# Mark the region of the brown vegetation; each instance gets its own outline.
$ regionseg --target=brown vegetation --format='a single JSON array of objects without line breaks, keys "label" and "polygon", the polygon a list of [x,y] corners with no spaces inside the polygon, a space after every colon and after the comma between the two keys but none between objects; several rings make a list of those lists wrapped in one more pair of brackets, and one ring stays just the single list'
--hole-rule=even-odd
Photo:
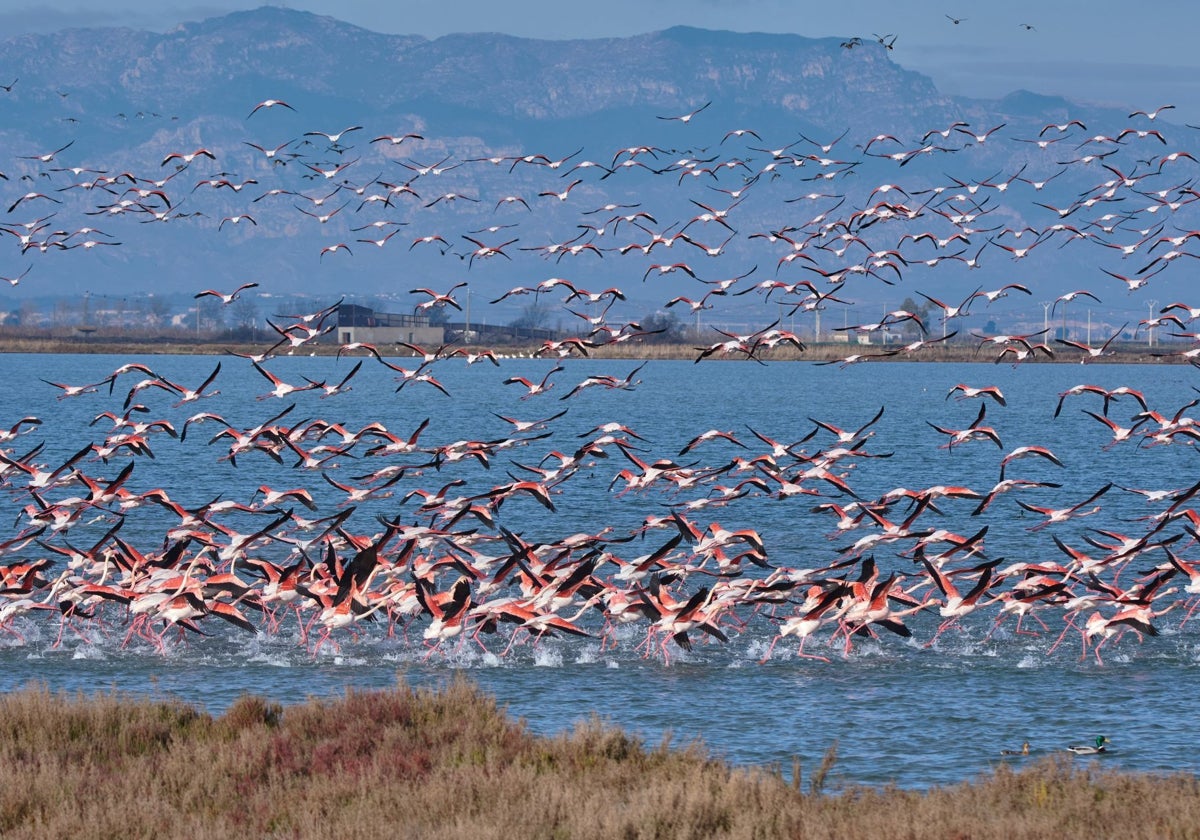
[{"label": "brown vegetation", "polygon": [[[226,340],[182,336],[165,338],[56,336],[34,333],[25,333],[0,331],[0,353],[33,353],[139,355],[214,355],[234,352],[248,354],[265,351],[270,345],[259,343],[231,343]],[[695,343],[627,343],[597,347],[589,351],[590,358],[645,360],[696,359],[701,348]],[[841,342],[811,344],[802,352],[787,346],[763,351],[758,357],[763,361],[838,361],[849,355],[883,353],[883,345],[860,345]],[[974,344],[932,345],[916,353],[869,359],[859,362],[994,362],[999,354],[995,349],[978,350]],[[1113,347],[1113,353],[1102,358],[1104,363],[1174,364],[1188,361],[1180,355],[1153,357],[1145,346],[1133,344]],[[537,353],[541,346],[515,344],[490,348],[455,345],[470,350],[494,349],[498,354],[529,356]],[[1079,363],[1080,351],[1063,349],[1053,358],[1036,357],[1021,364]],[[335,355],[340,347],[335,343],[306,345],[304,354]],[[380,352],[390,357],[412,355],[407,348],[380,345]],[[714,354],[704,361],[745,360],[745,354],[733,353],[726,357]]]},{"label": "brown vegetation", "polygon": [[788,780],[776,769],[734,769],[697,746],[646,748],[639,740],[593,719],[556,738],[535,737],[475,687],[459,680],[438,691],[400,687],[284,708],[246,695],[217,719],[179,702],[111,696],[69,697],[34,688],[0,697],[0,837],[285,837],[590,838],[835,837],[960,838],[1193,837],[1200,822],[1200,788],[1195,777],[1086,772],[1066,758],[1046,760],[1016,771],[1002,766],[986,779],[928,792],[855,788],[828,795],[821,789],[837,753],[832,747],[804,791],[797,761]]}]

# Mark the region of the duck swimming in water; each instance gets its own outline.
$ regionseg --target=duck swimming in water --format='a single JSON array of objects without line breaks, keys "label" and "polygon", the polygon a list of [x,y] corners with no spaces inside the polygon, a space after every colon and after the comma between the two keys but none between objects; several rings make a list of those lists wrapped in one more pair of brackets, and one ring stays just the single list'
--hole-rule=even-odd
[{"label": "duck swimming in water", "polygon": [[1009,749],[1005,749],[1001,750],[1001,755],[1008,756],[1026,755],[1030,754],[1030,746],[1028,741],[1024,741],[1021,750]]},{"label": "duck swimming in water", "polygon": [[1106,744],[1112,742],[1105,736],[1097,736],[1094,745],[1076,745],[1068,746],[1067,750],[1077,755],[1091,755],[1107,752]]}]

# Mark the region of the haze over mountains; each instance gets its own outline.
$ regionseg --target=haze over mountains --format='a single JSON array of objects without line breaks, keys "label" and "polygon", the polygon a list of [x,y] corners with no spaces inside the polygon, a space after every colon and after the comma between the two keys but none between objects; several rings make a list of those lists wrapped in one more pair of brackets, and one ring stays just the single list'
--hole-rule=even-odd
[{"label": "haze over mountains", "polygon": [[[1190,193],[1198,167],[1186,155],[1161,164],[1173,151],[1199,155],[1196,130],[1129,111],[1098,109],[1021,90],[995,102],[944,96],[926,76],[903,69],[880,43],[675,28],[632,38],[549,42],[486,34],[426,38],[384,35],[309,13],[266,7],[185,25],[167,34],[110,29],[21,36],[2,43],[0,107],[0,189],[9,236],[0,236],[0,277],[30,273],[5,295],[179,294],[255,281],[266,294],[369,295],[398,311],[419,301],[408,290],[467,282],[477,303],[558,275],[586,288],[620,286],[630,318],[658,309],[678,294],[698,300],[717,282],[757,269],[737,290],[774,277],[833,288],[826,277],[882,251],[901,254],[846,283],[838,298],[894,308],[918,290],[955,303],[976,288],[1020,281],[1036,294],[994,304],[1042,313],[1040,304],[1077,287],[1094,290],[1116,321],[1147,312],[1145,288],[1134,293],[1100,269],[1132,277],[1175,245],[1148,251],[1158,237],[1197,227]],[[20,226],[53,213],[49,230],[98,229],[91,242],[120,242],[119,247],[21,249]],[[1153,265],[1149,290],[1162,304],[1187,294],[1193,262],[1183,259]],[[791,248],[771,235],[791,228],[805,238],[823,222],[854,220],[806,249],[813,259],[779,264]],[[754,294],[708,302],[734,319],[763,300]],[[919,212],[906,220],[855,216],[882,203]],[[669,236],[685,229],[694,240],[644,252],[653,232]],[[970,232],[943,248],[901,239],[927,231],[944,240],[964,227]],[[512,318],[524,302],[509,298],[487,318]],[[96,185],[96,176],[128,172],[126,180]],[[129,193],[133,177],[160,196]],[[1098,243],[1127,246],[1144,237],[1150,241],[1128,253]],[[682,261],[693,274],[654,271]],[[933,270],[923,261],[964,251]],[[186,164],[168,155],[210,150]],[[287,107],[252,109],[266,99],[283,100]],[[375,137],[418,134],[395,144]],[[1066,223],[1087,236],[1048,229]],[[1039,242],[1027,260],[1013,252]],[[413,243],[434,234],[445,242]]]}]

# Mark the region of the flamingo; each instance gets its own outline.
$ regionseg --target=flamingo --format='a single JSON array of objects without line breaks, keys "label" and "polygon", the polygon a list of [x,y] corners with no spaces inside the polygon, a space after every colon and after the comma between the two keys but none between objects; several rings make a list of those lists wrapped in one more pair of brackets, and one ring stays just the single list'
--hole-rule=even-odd
[{"label": "flamingo", "polygon": [[319,255],[322,260],[326,253],[335,253],[344,250],[353,257],[353,252],[347,244],[338,242],[322,248]]},{"label": "flamingo", "polygon": [[413,133],[405,133],[400,135],[382,135],[374,138],[369,142],[373,143],[386,141],[393,146],[399,145],[407,140],[425,140],[425,136]]},{"label": "flamingo", "polygon": [[164,166],[172,160],[183,160],[183,166],[189,165],[195,158],[202,156],[214,161],[216,160],[215,155],[207,149],[203,148],[199,148],[190,153],[180,153],[176,152],[170,153],[163,158],[160,166]]},{"label": "flamingo", "polygon": [[32,201],[36,199],[42,199],[49,200],[57,204],[62,204],[62,201],[51,196],[35,191],[30,191],[19,198],[8,207],[7,212],[11,213],[20,205],[28,201]]},{"label": "flamingo", "polygon": [[389,240],[399,232],[399,226],[382,237],[377,239],[358,239],[355,241],[366,244],[373,244],[380,248],[384,247]]},{"label": "flamingo", "polygon": [[557,192],[550,190],[539,192],[538,196],[552,197],[557,199],[561,202],[566,200],[572,190],[578,185],[583,183],[582,179],[576,179],[571,182],[561,191]]},{"label": "flamingo", "polygon": [[360,125],[354,125],[337,132],[331,133],[320,131],[309,131],[304,133],[304,136],[321,136],[327,138],[331,146],[337,146],[344,135],[353,131],[360,130],[364,127]]},{"label": "flamingo", "polygon": [[710,106],[713,102],[709,101],[688,113],[678,116],[658,116],[657,119],[668,121],[678,121],[685,124],[689,123],[695,116]]},{"label": "flamingo", "polygon": [[961,133],[966,134],[974,139],[977,144],[984,144],[993,133],[1006,126],[1006,123],[1001,123],[980,134],[976,134],[968,128],[962,127],[958,127],[954,130]]},{"label": "flamingo", "polygon": [[486,245],[479,240],[463,234],[462,238],[476,246],[475,250],[470,253],[468,264],[468,268],[472,267],[475,259],[486,259],[495,256],[502,256],[511,261],[511,256],[503,251],[504,248],[517,242],[519,238],[514,238],[498,245],[492,246]]},{"label": "flamingo", "polygon": [[314,174],[322,176],[327,180],[331,179],[341,174],[344,170],[358,162],[358,158],[339,164],[331,168],[323,168],[304,162],[305,167],[311,170]]},{"label": "flamingo", "polygon": [[227,222],[237,226],[243,221],[251,222],[250,223],[255,226],[259,225],[253,217],[248,214],[241,214],[222,218],[222,219],[218,226],[219,232]]},{"label": "flamingo", "polygon": [[91,393],[97,393],[100,385],[110,382],[114,377],[110,376],[98,382],[84,385],[77,386],[54,382],[44,379],[39,380],[60,389],[62,393],[58,397],[59,400]]},{"label": "flamingo", "polygon": [[1176,106],[1172,104],[1168,104],[1160,106],[1153,111],[1137,110],[1129,114],[1127,118],[1131,119],[1136,116],[1144,116],[1153,121],[1161,112],[1175,108]]},{"label": "flamingo", "polygon": [[50,152],[46,153],[24,156],[18,156],[18,159],[31,160],[35,160],[44,163],[48,163],[54,161],[56,155],[61,152],[72,146],[75,141],[71,140],[66,144]]},{"label": "flamingo", "polygon": [[1063,464],[1047,447],[1032,445],[1018,447],[1007,454],[1001,459],[1000,480],[1004,481],[1004,475],[1007,464],[1014,460],[1032,456],[1041,457],[1062,468]]},{"label": "flamingo", "polygon": [[933,582],[946,599],[939,607],[939,614],[945,619],[927,646],[934,644],[943,631],[964,616],[972,612],[979,606],[979,602],[989,589],[1000,582],[994,575],[995,566],[1004,561],[999,559],[987,561],[973,568],[954,573],[962,576],[979,573],[975,583],[966,595],[961,594],[953,582],[951,575],[943,572],[921,554],[919,558],[927,570]]},{"label": "flamingo", "polygon": [[1022,284],[1014,283],[1009,283],[996,290],[974,292],[966,302],[963,307],[969,306],[970,302],[976,298],[982,297],[986,299],[989,304],[993,303],[1000,298],[1007,297],[1009,290],[1013,290],[1022,292],[1028,295],[1032,295],[1032,291]]},{"label": "flamingo", "polygon": [[1085,290],[1076,290],[1059,296],[1052,305],[1049,316],[1053,317],[1058,304],[1070,302],[1079,297],[1087,297],[1099,303],[1100,299],[1092,292]]},{"label": "flamingo", "polygon": [[1034,506],[1017,499],[1017,504],[1024,509],[1041,514],[1046,517],[1044,521],[1033,526],[1028,530],[1035,531],[1040,530],[1052,524],[1057,524],[1075,518],[1094,514],[1100,510],[1100,506],[1096,506],[1089,510],[1084,510],[1084,508],[1105,494],[1114,485],[1110,481],[1083,501],[1069,507],[1056,509],[1047,507]]},{"label": "flamingo", "polygon": [[273,385],[273,390],[257,398],[261,400],[271,397],[283,398],[292,394],[315,389],[319,387],[317,383],[310,382],[303,386],[295,386],[284,382],[261,366],[256,362],[252,361],[252,366]]},{"label": "flamingo", "polygon": [[528,392],[522,396],[522,400],[528,399],[534,396],[544,393],[552,388],[554,383],[549,382],[550,377],[554,374],[564,369],[561,364],[556,363],[554,367],[550,369],[538,383],[534,383],[524,377],[514,376],[504,380],[503,384],[521,384],[525,386]]},{"label": "flamingo", "polygon": [[961,303],[956,306],[949,305],[920,291],[916,291],[918,295],[924,298],[942,310],[943,318],[943,324],[954,318],[961,317],[966,315],[966,309],[969,304],[979,292],[978,288],[965,298]]},{"label": "flamingo", "polygon": [[1109,355],[1113,352],[1108,349],[1112,342],[1119,337],[1127,325],[1127,323],[1116,330],[1101,346],[1097,348],[1069,340],[1056,338],[1055,342],[1082,350],[1086,353],[1080,360],[1081,364],[1094,361],[1105,355]]},{"label": "flamingo", "polygon": [[421,577],[415,577],[416,595],[423,611],[429,613],[432,619],[423,632],[423,638],[431,643],[428,658],[442,641],[452,638],[461,634],[465,627],[465,622],[469,615],[472,601],[471,580],[465,576],[459,576],[447,591],[438,593],[433,587],[432,583]]},{"label": "flamingo", "polygon": [[269,109],[275,107],[282,107],[293,111],[297,110],[283,100],[271,99],[266,99],[255,105],[251,111],[246,117],[247,120],[261,109]]},{"label": "flamingo", "polygon": [[298,205],[294,205],[295,209],[303,214],[316,219],[322,224],[326,223],[334,216],[341,212],[347,206],[349,202],[345,203],[326,214],[319,214],[306,210]]},{"label": "flamingo", "polygon": [[243,143],[257,150],[264,155],[266,159],[275,161],[277,163],[283,163],[283,161],[278,159],[279,153],[289,146],[294,140],[289,140],[272,148],[267,148],[249,141],[243,141]]},{"label": "flamingo", "polygon": [[828,662],[828,657],[804,653],[804,644],[819,627],[833,620],[835,615],[829,614],[831,610],[835,611],[847,593],[841,586],[822,587],[818,585],[813,585],[808,588],[806,596],[794,614],[781,622],[779,629],[764,655],[759,661],[760,666],[768,661],[777,642],[787,636],[794,636],[800,640],[796,655],[802,658],[808,658]]},{"label": "flamingo", "polygon": [[960,383],[953,386],[946,395],[947,400],[952,394],[959,393],[958,400],[980,397],[989,397],[997,402],[1000,406],[1007,406],[1006,400],[998,386],[973,387]]},{"label": "flamingo", "polygon": [[981,425],[986,413],[986,403],[980,405],[980,410],[974,421],[966,429],[958,430],[949,429],[938,426],[926,420],[927,425],[939,432],[948,436],[949,440],[941,448],[952,450],[955,445],[959,445],[971,440],[986,438],[992,440],[999,448],[1003,448],[999,435],[993,428]]},{"label": "flamingo", "polygon": [[225,293],[212,289],[207,289],[197,293],[192,297],[199,299],[205,296],[213,296],[221,300],[223,304],[228,305],[237,299],[241,292],[251,288],[255,288],[260,285],[256,282],[247,282],[236,288],[233,292]]}]

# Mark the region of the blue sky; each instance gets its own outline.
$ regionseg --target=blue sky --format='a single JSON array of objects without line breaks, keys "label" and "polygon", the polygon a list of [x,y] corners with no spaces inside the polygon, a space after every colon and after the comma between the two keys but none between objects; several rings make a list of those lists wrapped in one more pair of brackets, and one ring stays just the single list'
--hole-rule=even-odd
[{"label": "blue sky", "polygon": [[[684,24],[713,29],[791,33],[812,37],[896,36],[893,58],[899,65],[930,75],[944,93],[993,98],[1020,88],[1086,101],[1150,110],[1169,103],[1177,107],[1163,116],[1173,121],[1200,124],[1200,56],[1190,43],[1200,26],[1200,7],[1191,0],[1155,0],[1152,13],[1138,15],[1126,1],[1014,0],[984,4],[954,0],[845,0],[818,4],[793,0],[657,0],[609,0],[602,4],[570,4],[554,0],[292,0],[281,5],[333,16],[376,31],[436,37],[454,32],[486,31],[549,39],[627,36]],[[263,5],[253,0],[210,0],[200,3],[183,0],[108,0],[101,4],[45,0],[35,8],[25,0],[0,0],[0,32],[11,34],[83,26],[125,26],[163,31],[178,24]]]}]

